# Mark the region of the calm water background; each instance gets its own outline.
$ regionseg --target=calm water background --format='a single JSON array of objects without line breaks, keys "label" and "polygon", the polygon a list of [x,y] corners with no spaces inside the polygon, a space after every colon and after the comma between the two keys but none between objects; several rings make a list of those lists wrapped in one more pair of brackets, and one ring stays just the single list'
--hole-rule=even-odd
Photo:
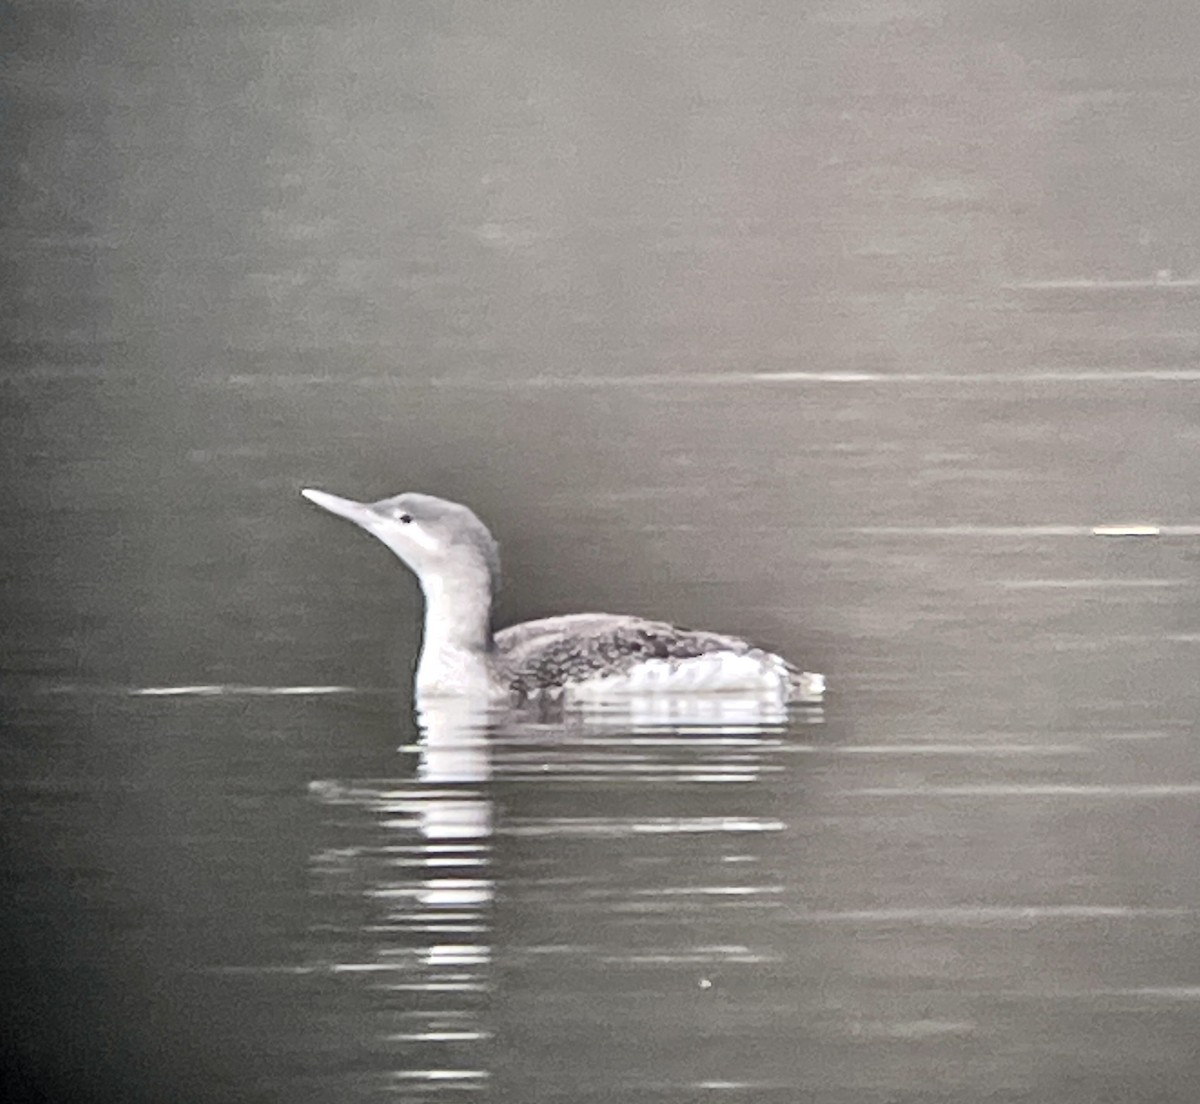
[{"label": "calm water background", "polygon": [[[1193,1101],[1200,1096],[1200,773],[1194,748],[1200,634],[1197,386],[1200,381],[1200,9],[1190,2],[907,0],[652,4],[294,2],[123,4],[46,0],[4,8],[0,603],[7,1099],[262,1101],[1000,1102]],[[418,593],[383,549],[298,500],[305,484],[365,498],[415,488],[469,501],[502,539],[508,571],[503,620],[593,607],[740,632],[830,675],[827,709],[785,723],[478,727],[435,717],[420,737],[405,685],[420,633]],[[1094,524],[1161,524],[1159,538],[1104,540]],[[337,695],[266,693],[305,685],[349,687]]]}]

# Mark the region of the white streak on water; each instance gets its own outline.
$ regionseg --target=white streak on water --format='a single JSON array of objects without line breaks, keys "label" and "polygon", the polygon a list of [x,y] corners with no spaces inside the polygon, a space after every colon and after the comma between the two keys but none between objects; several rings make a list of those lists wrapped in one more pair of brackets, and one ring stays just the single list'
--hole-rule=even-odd
[{"label": "white streak on water", "polygon": [[1115,634],[1097,638],[1082,636],[1070,638],[1057,637],[1038,642],[1035,646],[1040,650],[1094,652],[1116,647],[1162,644],[1189,644],[1200,643],[1200,633],[1152,633],[1150,634]]},{"label": "white streak on water", "polygon": [[[1035,744],[1042,734],[1036,731],[989,729],[975,732],[969,731],[951,731],[944,734],[947,741],[971,747],[1012,745],[1016,747],[1039,746],[1052,746]],[[1167,730],[1151,729],[1138,730],[1087,731],[1071,730],[1054,732],[1056,736],[1077,740],[1092,741],[1098,739],[1133,739],[1164,738],[1177,734]],[[939,734],[906,732],[893,734],[899,745],[940,744]],[[827,745],[833,747],[851,746],[847,745]],[[803,748],[816,745],[799,745]],[[1072,745],[1059,745],[1065,748]]]},{"label": "white streak on water", "polygon": [[1018,999],[1034,1000],[1040,1002],[1051,1000],[1085,1000],[1091,1002],[1108,998],[1120,998],[1145,1001],[1160,1001],[1191,1002],[1200,1001],[1200,986],[1133,986],[1129,987],[1103,987],[1072,989],[1045,989],[1039,988],[998,991],[997,995],[1002,996],[1007,1000]]},{"label": "white streak on water", "polygon": [[428,1032],[388,1034],[383,1037],[387,1040],[399,1042],[447,1042],[470,1041],[483,1041],[491,1038],[491,1033],[483,1031],[430,1031]]},{"label": "white streak on water", "polygon": [[[837,371],[780,371],[656,374],[617,376],[559,376],[547,375],[500,381],[487,379],[438,379],[430,382],[436,387],[489,390],[634,388],[643,387],[712,387],[763,384],[805,384],[828,385],[865,384],[944,384],[954,386],[973,384],[1006,386],[1016,383],[1049,383],[1200,382],[1200,369],[1107,369],[1085,368],[1073,370],[1049,369],[1004,372],[976,373]],[[315,383],[340,382],[323,378],[310,381]],[[231,382],[246,383],[249,378],[240,378]],[[375,381],[363,379],[361,383],[370,386]]]},{"label": "white streak on water", "polygon": [[1078,796],[1085,797],[1138,797],[1193,796],[1200,795],[1200,783],[1161,784],[1141,783],[1102,785],[1078,784],[989,784],[901,787],[869,787],[836,791],[842,796],[899,797]]},{"label": "white streak on water", "polygon": [[1155,525],[1137,524],[1106,524],[1094,526],[1092,531],[1094,535],[1108,537],[1155,537],[1161,534],[1160,527]]},{"label": "white streak on water", "polygon": [[[428,385],[437,389],[511,391],[569,389],[590,390],[626,388],[696,388],[759,385],[943,385],[953,388],[969,385],[1008,387],[1014,384],[1048,384],[1187,383],[1200,381],[1200,369],[1182,368],[1119,368],[1039,369],[1005,372],[946,373],[933,371],[878,372],[868,371],[750,371],[732,370],[725,372],[622,375],[544,375],[512,379],[442,377],[430,380]],[[207,377],[199,382],[209,386],[286,390],[320,387],[368,390],[393,390],[396,382],[386,375],[349,376],[326,373],[297,374],[265,373]]]},{"label": "white streak on water", "polygon": [[883,908],[877,909],[797,911],[789,914],[790,919],[803,922],[860,922],[890,923],[900,921],[932,923],[964,924],[1040,920],[1072,920],[1162,918],[1191,915],[1194,910],[1183,908],[1165,908],[1139,906],[1087,905],[980,906],[969,905],[925,908]]},{"label": "white streak on water", "polygon": [[1168,275],[1126,279],[1103,279],[1080,277],[1031,280],[1004,284],[1006,290],[1044,291],[1092,291],[1174,289],[1190,290],[1200,288],[1200,279],[1190,278],[1173,278]]},{"label": "white streak on water", "polygon": [[920,744],[893,744],[829,746],[807,745],[795,745],[785,750],[792,752],[835,755],[940,755],[996,757],[1001,756],[1034,755],[1093,754],[1093,749],[1081,745],[993,744],[958,744],[933,742]]},{"label": "white streak on water", "polygon": [[694,818],[665,818],[649,820],[627,820],[603,818],[566,818],[511,822],[499,830],[499,835],[547,836],[575,835],[584,836],[622,836],[640,834],[656,835],[660,834],[730,832],[734,833],[783,831],[786,826],[784,822],[775,819],[732,817],[698,817]]},{"label": "white streak on water", "polygon": [[718,962],[724,964],[757,964],[780,962],[784,956],[755,953],[747,950],[742,952],[727,952],[717,955],[702,953],[670,952],[656,953],[604,954],[596,956],[596,961],[611,965],[634,966],[711,964]]},{"label": "white streak on water", "polygon": [[490,1076],[487,1070],[466,1070],[432,1069],[427,1070],[393,1071],[390,1076],[399,1080],[432,1081],[446,1081],[485,1080]]},{"label": "white streak on water", "polygon": [[1091,589],[1114,588],[1147,588],[1151,589],[1166,588],[1188,585],[1194,585],[1194,580],[1182,579],[1157,579],[1149,578],[1139,579],[1063,578],[1059,579],[1020,579],[1002,580],[998,583],[1002,588],[1015,590],[1038,589]]},{"label": "white streak on water", "polygon": [[1105,740],[1140,740],[1163,739],[1178,735],[1178,733],[1158,730],[1147,730],[1145,731],[1110,732],[1102,732],[1094,734],[1096,739]]},{"label": "white streak on water", "polygon": [[411,968],[407,963],[336,963],[331,965],[330,969],[332,973],[361,973],[384,972],[396,972]]},{"label": "white streak on water", "polygon": [[[978,524],[960,524],[937,526],[870,526],[850,528],[844,531],[861,535],[882,536],[951,537],[979,538],[983,537],[1016,538],[1045,537],[1073,537],[1094,535],[1095,527],[1086,525],[1070,524],[989,525]],[[1162,536],[1200,536],[1200,524],[1166,524],[1156,527]]]},{"label": "white streak on water", "polygon": [[482,982],[460,981],[443,982],[401,983],[382,985],[377,987],[384,990],[402,992],[484,992],[488,990],[488,985]]},{"label": "white streak on water", "polygon": [[139,687],[130,688],[128,692],[131,696],[152,697],[225,696],[311,696],[368,693],[361,688],[338,685],[276,685],[196,684],[173,686]]},{"label": "white streak on water", "polygon": [[672,887],[668,886],[649,889],[632,889],[627,894],[632,897],[691,896],[748,896],[777,894],[783,892],[783,887],[779,886],[684,886]]}]

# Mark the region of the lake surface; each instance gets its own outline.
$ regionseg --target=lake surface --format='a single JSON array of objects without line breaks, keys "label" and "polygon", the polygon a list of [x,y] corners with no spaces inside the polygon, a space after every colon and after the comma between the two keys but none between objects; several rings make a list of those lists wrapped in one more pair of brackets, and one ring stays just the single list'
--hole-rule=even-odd
[{"label": "lake surface", "polygon": [[[0,679],[6,1100],[674,1102],[861,1104],[1193,1102],[1200,1082],[1199,679],[1200,91],[1200,11],[1192,5],[895,0],[649,5],[271,2],[123,5],[62,1],[7,10],[0,344]],[[502,541],[501,622],[589,608],[627,612],[745,635],[830,678],[824,709],[754,716],[729,704],[660,717],[498,718],[414,713],[408,684],[421,633],[418,589],[382,547],[300,500],[305,485],[365,499],[415,489],[469,502]]]}]

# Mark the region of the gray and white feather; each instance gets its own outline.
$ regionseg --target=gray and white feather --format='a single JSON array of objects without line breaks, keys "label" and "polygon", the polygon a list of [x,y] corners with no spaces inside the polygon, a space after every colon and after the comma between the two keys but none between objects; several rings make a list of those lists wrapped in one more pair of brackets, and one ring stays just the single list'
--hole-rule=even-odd
[{"label": "gray and white feather", "polygon": [[815,702],[822,698],[826,682],[820,674],[801,671],[782,658],[735,637],[626,616],[592,613],[547,618],[493,631],[493,606],[500,582],[498,545],[483,522],[466,506],[424,494],[406,493],[372,503],[362,503],[307,488],[301,494],[313,503],[358,525],[385,543],[418,578],[426,601],[424,633],[416,677],[417,696],[482,695],[497,698],[554,698],[591,702],[653,694],[714,694],[767,695],[785,701]]}]

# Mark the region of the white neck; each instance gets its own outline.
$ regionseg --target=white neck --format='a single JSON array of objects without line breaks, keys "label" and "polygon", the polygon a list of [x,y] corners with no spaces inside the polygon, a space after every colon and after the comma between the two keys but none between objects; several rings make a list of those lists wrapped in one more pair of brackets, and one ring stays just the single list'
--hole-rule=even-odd
[{"label": "white neck", "polygon": [[492,647],[491,618],[491,584],[486,569],[459,573],[451,580],[439,574],[426,573],[421,580],[426,602],[424,633],[421,654],[416,675],[416,687],[419,695],[458,695],[491,692],[494,683],[490,655]]}]

